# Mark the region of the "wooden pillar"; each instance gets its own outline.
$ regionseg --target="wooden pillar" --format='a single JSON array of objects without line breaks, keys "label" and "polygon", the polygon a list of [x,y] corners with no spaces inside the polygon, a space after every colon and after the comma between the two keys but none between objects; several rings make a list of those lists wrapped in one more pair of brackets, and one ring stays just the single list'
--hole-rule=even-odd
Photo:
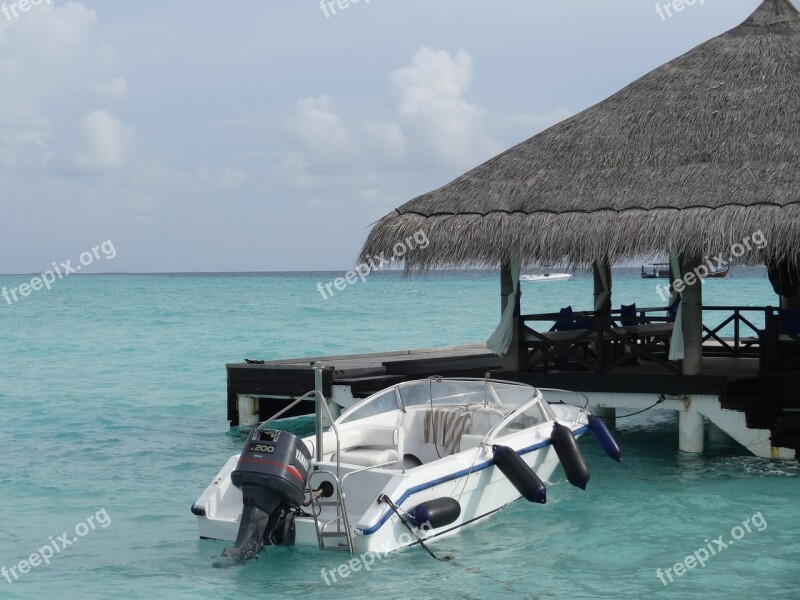
[{"label": "wooden pillar", "polygon": [[502,358],[503,371],[520,371],[520,366],[521,352],[519,334],[520,296],[519,287],[516,296],[514,293],[511,266],[509,262],[503,262],[501,268],[501,316],[509,301],[515,302],[513,333],[512,340],[507,352]]},{"label": "wooden pillar", "polygon": [[[611,299],[611,292],[612,284],[610,263],[606,260],[593,262],[594,296],[594,309],[602,316],[609,316],[612,304]],[[604,276],[608,286],[608,293],[606,298],[602,305],[598,305],[600,298],[606,291],[603,282],[602,276]]]},{"label": "wooden pillar", "polygon": [[[610,317],[611,305],[611,284],[612,286],[610,265],[606,259],[593,261],[594,302],[593,307],[598,317]],[[612,346],[610,342],[603,340],[603,329],[608,323],[597,320],[597,330],[598,340],[592,343],[592,347],[595,353],[598,367],[602,371],[607,359],[611,356]],[[605,286],[603,282],[605,279]]]},{"label": "wooden pillar", "polygon": [[702,280],[696,277],[694,269],[702,263],[702,258],[693,257],[688,259],[684,257],[681,261],[682,278],[685,286],[681,293],[682,301],[682,327],[684,342],[683,375],[701,375],[703,370],[702,356]]}]

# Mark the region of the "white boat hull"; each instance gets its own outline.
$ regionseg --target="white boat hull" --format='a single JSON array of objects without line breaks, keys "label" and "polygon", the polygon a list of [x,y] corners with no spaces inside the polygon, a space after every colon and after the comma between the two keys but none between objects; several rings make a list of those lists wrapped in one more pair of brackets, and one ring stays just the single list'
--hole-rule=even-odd
[{"label": "white boat hull", "polygon": [[[520,497],[519,492],[481,448],[476,448],[401,473],[392,473],[386,469],[379,469],[361,474],[388,478],[388,482],[379,492],[388,494],[399,507],[408,510],[424,502],[444,497],[456,498],[462,507],[461,516],[453,523],[440,529],[416,531],[423,539],[436,538],[457,533],[460,528],[492,514]],[[231,541],[236,540],[242,508],[242,492],[231,483],[231,473],[236,467],[240,455],[233,455],[194,505],[204,509],[205,515],[196,517],[201,538]],[[359,517],[348,505],[356,553],[373,552],[386,553],[416,543],[402,523],[386,504],[376,504],[377,493],[370,498],[374,505]],[[554,448],[547,440],[539,438],[533,445],[542,447],[525,452],[526,447],[524,439],[515,449],[544,482],[548,481],[559,464]],[[296,545],[319,546],[315,521],[312,517],[296,518]],[[363,490],[356,475],[344,484],[345,494],[348,499]],[[318,520],[326,522],[336,517],[335,507],[323,507]],[[320,463],[321,468],[335,470],[335,463]],[[573,430],[578,438],[585,430],[585,426]],[[353,469],[342,465],[342,474]]]},{"label": "white boat hull", "polygon": [[[516,484],[525,489],[525,483],[512,483],[495,461],[497,445],[510,449],[545,483],[560,463],[551,440],[555,422],[567,427],[577,438],[587,430],[588,412],[570,405],[548,405],[536,389],[515,384],[491,382],[502,392],[505,404],[493,390],[494,403],[475,397],[488,396],[486,381],[443,381],[438,386],[472,385],[452,395],[456,404],[437,406],[420,403],[413,393],[426,392],[433,382],[408,382],[370,397],[341,416],[336,431],[327,431],[321,438],[323,460],[310,460],[305,494],[308,499],[314,490],[323,490],[325,480],[331,484],[329,490],[343,490],[343,504],[336,503],[337,494],[294,510],[295,544],[331,549],[352,549],[354,553],[386,553],[418,543],[417,538],[433,539],[454,534],[465,526],[490,515],[522,496]],[[244,502],[242,491],[232,483],[232,473],[238,468],[240,455],[234,455],[227,461],[192,507],[202,538],[233,541],[238,537]],[[408,516],[419,505],[429,507],[434,500],[447,502],[453,509],[445,520],[417,524],[410,533],[407,516],[402,521],[394,509]],[[315,455],[316,436],[292,442],[306,446],[311,456]],[[407,399],[400,409],[385,409],[403,394]],[[251,461],[274,464],[271,458]],[[343,505],[348,520],[339,518]],[[537,479],[528,472],[529,481]]]}]

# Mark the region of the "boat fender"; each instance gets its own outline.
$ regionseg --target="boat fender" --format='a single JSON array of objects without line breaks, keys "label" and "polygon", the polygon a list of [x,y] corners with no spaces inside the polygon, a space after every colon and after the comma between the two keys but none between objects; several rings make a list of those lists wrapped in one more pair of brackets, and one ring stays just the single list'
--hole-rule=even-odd
[{"label": "boat fender", "polygon": [[512,448],[500,445],[492,445],[494,463],[525,499],[531,502],[542,504],[546,503],[546,486],[538,476]]},{"label": "boat fender", "polygon": [[551,442],[556,451],[560,462],[569,482],[574,486],[585,490],[590,476],[589,470],[579,449],[572,431],[567,427],[555,422],[551,436]]},{"label": "boat fender", "polygon": [[407,512],[411,521],[417,528],[436,529],[449,525],[456,521],[461,514],[461,507],[459,503],[456,499],[448,497],[444,497],[424,502]]},{"label": "boat fender", "polygon": [[621,452],[619,446],[603,420],[591,414],[588,417],[588,428],[597,441],[600,446],[606,454],[608,456],[617,462],[621,462]]}]

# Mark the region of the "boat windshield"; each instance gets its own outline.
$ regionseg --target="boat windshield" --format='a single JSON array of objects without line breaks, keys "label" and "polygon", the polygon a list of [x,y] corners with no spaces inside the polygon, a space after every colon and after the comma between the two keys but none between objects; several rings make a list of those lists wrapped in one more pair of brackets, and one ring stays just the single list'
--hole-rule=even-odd
[{"label": "boat windshield", "polygon": [[397,410],[401,408],[398,402],[395,387],[391,387],[368,398],[352,407],[342,415],[337,422],[342,424]]},{"label": "boat windshield", "polygon": [[505,412],[512,410],[531,400],[535,395],[535,389],[527,385],[481,380],[432,379],[402,383],[382,391],[353,406],[343,414],[337,422],[342,424],[397,410],[404,410],[409,408],[427,406],[435,408],[453,406],[467,406],[480,403],[499,408],[503,408]]},{"label": "boat windshield", "polygon": [[530,386],[482,380],[464,380],[430,379],[399,384],[398,389],[405,408],[427,405],[435,407],[452,406],[464,406],[477,403],[513,408],[530,399],[534,394],[534,389]]},{"label": "boat windshield", "polygon": [[513,413],[509,415],[502,421],[487,435],[487,439],[491,440],[525,430],[536,426],[542,423],[552,420],[540,398],[535,398],[529,402],[518,407]]}]

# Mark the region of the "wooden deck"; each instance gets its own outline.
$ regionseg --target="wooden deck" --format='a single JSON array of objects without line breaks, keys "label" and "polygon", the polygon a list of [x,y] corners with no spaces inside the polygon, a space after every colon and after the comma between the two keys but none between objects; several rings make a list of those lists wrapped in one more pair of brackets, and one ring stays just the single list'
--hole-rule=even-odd
[{"label": "wooden deck", "polygon": [[[237,396],[242,395],[261,397],[269,401],[259,403],[259,416],[265,419],[285,406],[289,400],[314,389],[313,363],[319,361],[326,367],[323,380],[323,393],[330,398],[333,385],[348,385],[354,397],[362,398],[400,381],[437,375],[450,376],[484,376],[486,372],[499,369],[501,360],[487,350],[484,343],[447,347],[352,355],[308,357],[245,363],[226,364],[228,377],[228,419],[232,426],[238,425],[238,413]],[[308,413],[306,408],[298,407],[286,416]]]}]

